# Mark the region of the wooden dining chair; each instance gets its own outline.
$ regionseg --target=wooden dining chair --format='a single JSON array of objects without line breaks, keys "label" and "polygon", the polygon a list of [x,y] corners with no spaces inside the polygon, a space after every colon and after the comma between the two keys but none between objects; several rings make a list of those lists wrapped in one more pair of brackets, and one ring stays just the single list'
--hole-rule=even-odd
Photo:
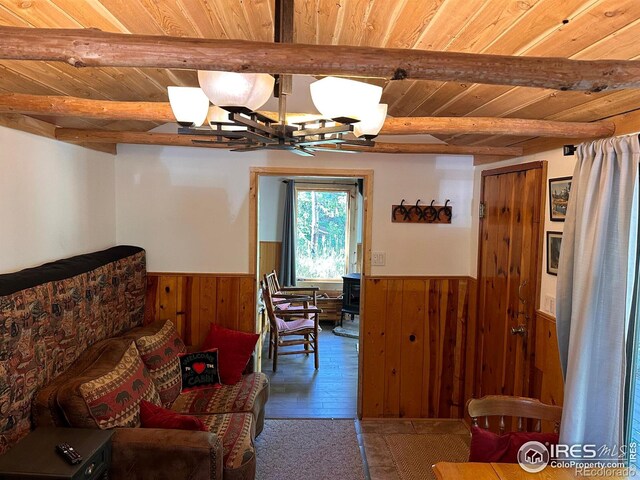
[{"label": "wooden dining chair", "polygon": [[526,427],[525,419],[531,419],[535,420],[533,431],[540,432],[542,427],[542,421],[549,421],[554,422],[554,432],[558,434],[562,415],[562,406],[544,404],[537,399],[524,397],[496,395],[491,395],[476,399],[470,399],[467,404],[467,409],[473,426],[478,426],[478,417],[484,417],[483,428],[490,429],[489,417],[499,416],[498,426],[500,435],[505,432],[505,417],[517,417],[517,431],[524,431]]},{"label": "wooden dining chair", "polygon": [[274,270],[270,273],[264,275],[264,280],[270,292],[272,297],[281,297],[288,298],[304,296],[310,297],[310,300],[313,305],[317,305],[317,292],[319,291],[319,287],[309,286],[284,287],[280,285],[276,271]]},{"label": "wooden dining chair", "polygon": [[[261,280],[260,285],[270,327],[269,336],[269,358],[273,358],[273,371],[277,372],[278,355],[305,354],[314,353],[315,370],[319,368],[319,357],[318,342],[320,329],[319,324],[319,315],[322,311],[314,305],[307,305],[302,308],[280,310],[276,310],[268,287],[265,282]],[[280,350],[281,347],[302,346],[302,350]]]}]

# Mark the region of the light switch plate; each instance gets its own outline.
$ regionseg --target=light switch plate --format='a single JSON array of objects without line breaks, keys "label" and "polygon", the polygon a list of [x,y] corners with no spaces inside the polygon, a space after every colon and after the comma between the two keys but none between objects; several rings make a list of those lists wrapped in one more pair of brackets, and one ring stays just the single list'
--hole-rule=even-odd
[{"label": "light switch plate", "polygon": [[372,263],[371,261],[372,266],[384,266],[386,262],[386,253],[384,252],[372,252]]},{"label": "light switch plate", "polygon": [[545,311],[550,314],[555,316],[555,303],[556,299],[553,296],[546,294],[544,300],[544,311]]}]

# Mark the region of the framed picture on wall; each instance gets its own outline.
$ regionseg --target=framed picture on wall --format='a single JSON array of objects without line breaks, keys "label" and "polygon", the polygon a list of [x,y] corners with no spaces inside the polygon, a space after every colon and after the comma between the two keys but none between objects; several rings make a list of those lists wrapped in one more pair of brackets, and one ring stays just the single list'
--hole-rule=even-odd
[{"label": "framed picture on wall", "polygon": [[552,231],[548,231],[546,235],[547,243],[547,273],[551,275],[556,275],[557,277],[558,269],[560,252],[562,237],[562,232]]},{"label": "framed picture on wall", "polygon": [[552,221],[565,222],[567,206],[569,198],[572,180],[572,177],[562,177],[558,178],[549,179],[549,194],[550,216],[550,220]]}]

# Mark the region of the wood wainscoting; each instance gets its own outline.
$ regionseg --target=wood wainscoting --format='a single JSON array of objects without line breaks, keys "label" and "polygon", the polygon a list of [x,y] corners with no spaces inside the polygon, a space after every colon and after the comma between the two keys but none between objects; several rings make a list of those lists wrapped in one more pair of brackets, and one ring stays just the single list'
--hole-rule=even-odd
[{"label": "wood wainscoting", "polygon": [[364,290],[362,354],[362,414],[363,418],[382,417],[462,418],[465,398],[464,378],[467,326],[471,285],[469,277],[370,277],[365,280]]},{"label": "wood wainscoting", "polygon": [[259,241],[259,274],[258,278],[263,279],[264,275],[270,273],[275,269],[278,273],[280,269],[281,257],[282,242],[278,241]]},{"label": "wood wainscoting", "polygon": [[227,328],[249,332],[256,332],[256,308],[257,295],[254,274],[235,274],[147,273],[145,323],[168,319],[175,322],[178,331],[187,346],[201,346],[208,333],[210,323],[215,323]]},{"label": "wood wainscoting", "polygon": [[545,403],[563,406],[564,382],[560,364],[556,325],[556,318],[542,311],[538,310],[535,316],[536,327],[535,350],[535,363],[533,389],[533,396]]}]

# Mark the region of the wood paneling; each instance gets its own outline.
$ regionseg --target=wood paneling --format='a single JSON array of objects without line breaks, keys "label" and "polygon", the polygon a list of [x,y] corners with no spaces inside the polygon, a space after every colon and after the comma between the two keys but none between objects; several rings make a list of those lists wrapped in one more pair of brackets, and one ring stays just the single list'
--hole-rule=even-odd
[{"label": "wood paneling", "polygon": [[556,321],[554,317],[542,311],[536,311],[535,320],[536,324],[534,386],[534,396],[545,403],[557,405],[563,405],[564,383],[560,364],[556,325]]},{"label": "wood paneling", "polygon": [[[533,0],[526,1],[482,0],[406,0],[395,2],[379,0],[317,0],[296,2],[294,19],[295,41],[299,43],[393,47],[452,52],[570,58],[583,60],[639,58],[640,9],[637,0]],[[273,37],[273,2],[261,0],[176,0],[136,1],[109,0],[82,2],[74,0],[39,0],[35,1],[0,1],[0,25],[43,28],[97,28],[106,32],[270,41]],[[386,82],[383,101],[388,104],[391,116],[486,116],[552,119],[559,114],[566,121],[593,121],[640,108],[640,92],[596,93],[555,92],[532,88],[479,85],[461,82],[405,81]],[[56,94],[115,100],[166,101],[166,85],[197,86],[195,71],[148,68],[91,68],[79,69],[57,62],[3,61],[0,65],[0,91],[36,94]],[[461,135],[445,141],[466,146],[482,140],[485,145],[512,145],[517,139],[502,137],[482,138],[472,135]],[[156,126],[150,122],[146,129]]]},{"label": "wood paneling", "polygon": [[365,301],[363,308],[364,319],[361,346],[362,350],[363,417],[405,417],[460,418],[463,412],[466,329],[469,316],[469,303],[470,283],[468,277],[369,277],[364,280]]},{"label": "wood paneling", "polygon": [[259,241],[259,279],[263,279],[265,274],[271,273],[274,270],[279,271],[281,259],[281,252],[282,242],[273,242]]},{"label": "wood paneling", "polygon": [[227,328],[249,332],[256,332],[256,285],[253,276],[249,274],[201,274],[147,273],[147,290],[145,316],[145,324],[158,320],[171,320],[175,323],[179,333],[188,346],[200,346],[208,334],[210,323],[215,323]]}]

